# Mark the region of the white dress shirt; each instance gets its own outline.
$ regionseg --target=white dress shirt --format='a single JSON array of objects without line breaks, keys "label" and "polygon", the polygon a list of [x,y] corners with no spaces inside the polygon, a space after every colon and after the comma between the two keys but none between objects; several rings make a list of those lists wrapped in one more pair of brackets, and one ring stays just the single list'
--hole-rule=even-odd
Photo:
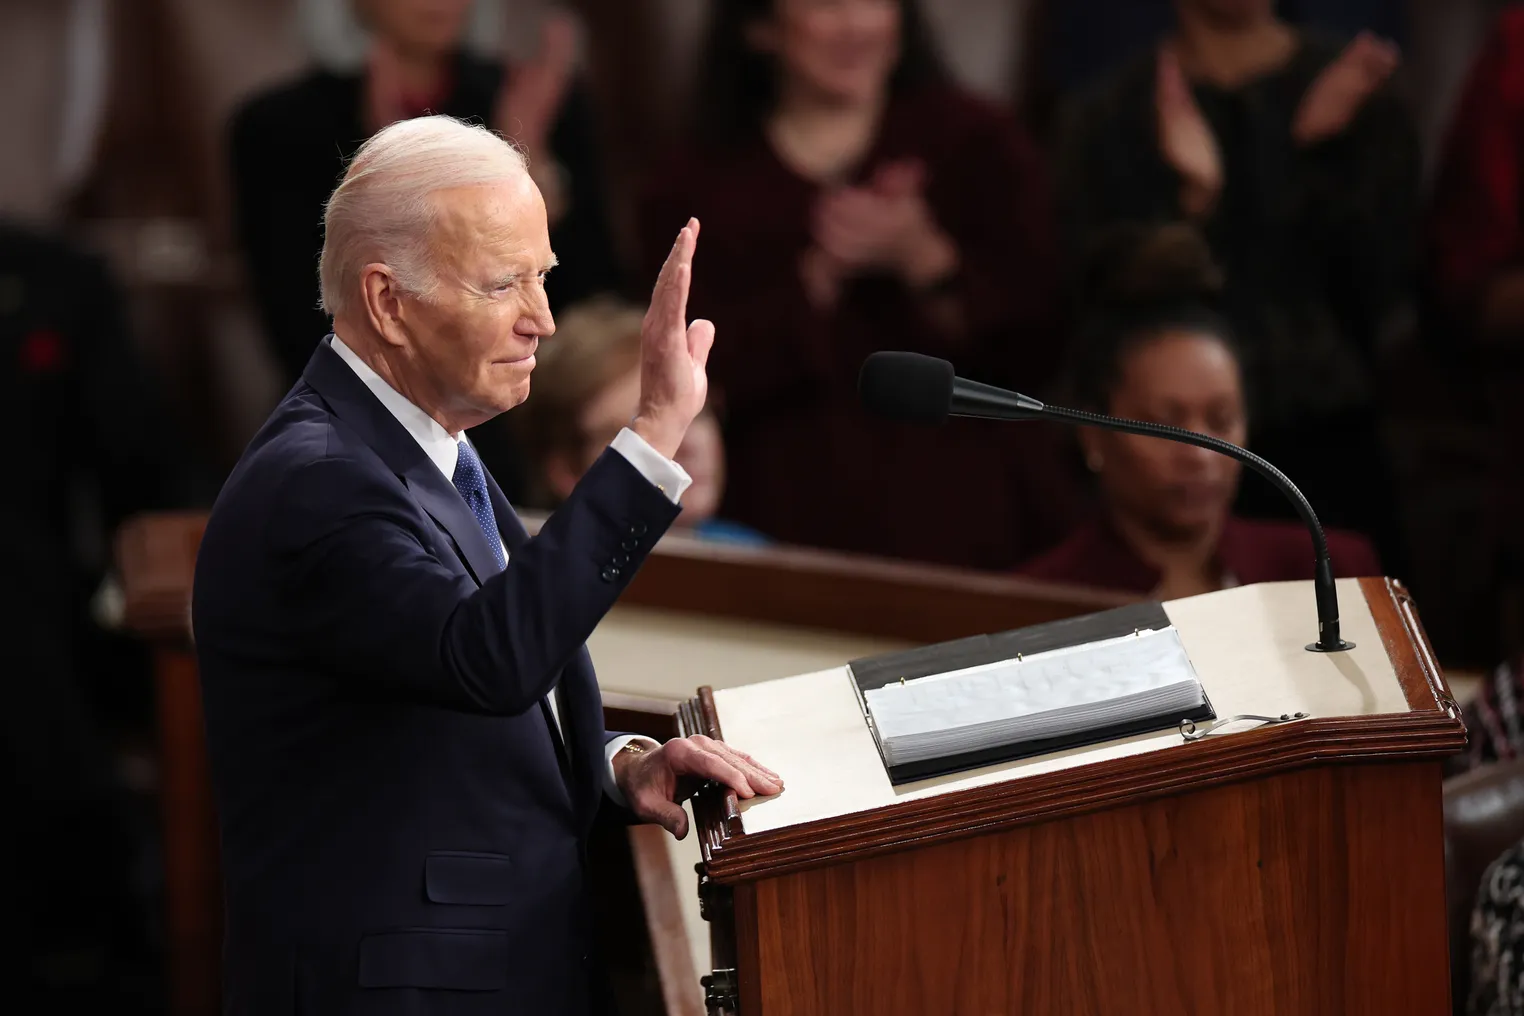
[{"label": "white dress shirt", "polygon": [[[331,347],[413,438],[452,485],[461,442],[468,440],[464,432],[452,435],[437,421],[393,388],[335,334],[331,340]],[[692,481],[683,468],[657,451],[627,426],[612,441],[610,447],[621,454],[650,482],[665,494],[673,503],[677,503]],[[632,740],[647,740],[624,734],[606,744],[605,792],[619,804],[626,803],[614,780],[613,756]],[[546,698],[558,727],[563,730],[553,691]],[[509,554],[498,536],[505,560]]]}]

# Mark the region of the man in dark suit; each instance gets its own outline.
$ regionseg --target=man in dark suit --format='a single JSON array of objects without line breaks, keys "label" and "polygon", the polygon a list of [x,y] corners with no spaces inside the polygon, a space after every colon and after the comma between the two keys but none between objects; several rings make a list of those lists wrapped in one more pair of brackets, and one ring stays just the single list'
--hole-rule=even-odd
[{"label": "man in dark suit", "polygon": [[700,737],[657,744],[608,734],[585,641],[673,518],[688,476],[670,460],[705,399],[712,324],[684,319],[698,222],[684,227],[657,284],[644,331],[641,410],[535,539],[529,538],[462,432],[524,401],[538,341],[554,333],[543,281],[553,263],[543,202],[518,153],[491,133],[441,116],[394,123],[362,147],[327,206],[320,284],[335,329],[245,453],[214,507],[198,559],[193,612],[222,841],[227,903],[225,983],[230,1013],[589,1013],[599,1009],[583,856],[587,832],[605,798],[682,836],[688,823],[676,800],[690,778],[720,780],[744,797],[780,791],[778,776],[726,745]]}]

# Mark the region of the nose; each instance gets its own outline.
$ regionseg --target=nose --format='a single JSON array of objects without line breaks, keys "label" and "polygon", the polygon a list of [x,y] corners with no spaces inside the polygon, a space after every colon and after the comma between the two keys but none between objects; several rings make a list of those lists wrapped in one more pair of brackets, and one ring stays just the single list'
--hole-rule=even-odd
[{"label": "nose", "polygon": [[514,330],[521,335],[547,338],[554,334],[556,327],[543,287],[536,287],[533,302],[517,320]]}]

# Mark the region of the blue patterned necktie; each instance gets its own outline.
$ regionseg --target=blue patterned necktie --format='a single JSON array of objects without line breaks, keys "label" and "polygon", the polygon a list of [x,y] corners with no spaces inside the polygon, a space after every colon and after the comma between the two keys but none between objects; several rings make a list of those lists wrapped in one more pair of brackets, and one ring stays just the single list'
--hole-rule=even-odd
[{"label": "blue patterned necktie", "polygon": [[500,569],[506,566],[506,557],[488,492],[485,473],[478,457],[468,441],[457,441],[458,455],[452,479],[454,485],[461,495],[485,536]]}]

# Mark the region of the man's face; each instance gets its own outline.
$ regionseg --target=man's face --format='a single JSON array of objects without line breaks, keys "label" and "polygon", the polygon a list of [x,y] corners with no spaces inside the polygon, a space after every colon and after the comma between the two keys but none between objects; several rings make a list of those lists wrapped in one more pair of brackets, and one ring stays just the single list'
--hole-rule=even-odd
[{"label": "man's face", "polygon": [[403,320],[409,341],[408,358],[413,384],[427,392],[434,404],[464,427],[474,426],[522,403],[528,395],[538,342],[555,330],[543,283],[555,260],[549,243],[545,204],[526,173],[498,183],[450,189],[435,193],[436,223],[430,242],[436,283],[432,294],[403,296]]}]

